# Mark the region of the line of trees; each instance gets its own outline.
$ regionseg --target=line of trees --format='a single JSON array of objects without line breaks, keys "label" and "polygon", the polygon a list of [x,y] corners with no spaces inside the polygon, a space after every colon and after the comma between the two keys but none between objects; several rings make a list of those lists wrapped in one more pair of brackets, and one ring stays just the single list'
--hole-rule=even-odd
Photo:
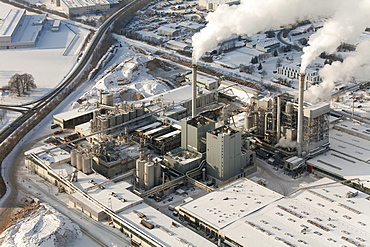
[{"label": "line of trees", "polygon": [[36,83],[35,85],[34,79],[32,75],[27,73],[23,73],[25,74],[16,74],[12,76],[8,83],[9,89],[12,94],[16,94],[17,96],[26,95],[27,93],[33,89],[37,88]]}]

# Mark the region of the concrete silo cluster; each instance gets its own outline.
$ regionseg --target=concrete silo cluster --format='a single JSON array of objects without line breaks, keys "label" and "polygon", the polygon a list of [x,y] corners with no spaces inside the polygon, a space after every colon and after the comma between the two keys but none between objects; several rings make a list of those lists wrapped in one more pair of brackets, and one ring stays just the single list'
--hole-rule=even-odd
[{"label": "concrete silo cluster", "polygon": [[158,159],[152,159],[151,154],[146,157],[144,157],[144,152],[141,152],[136,162],[136,181],[137,187],[147,190],[156,186],[160,184],[161,170],[161,166]]}]

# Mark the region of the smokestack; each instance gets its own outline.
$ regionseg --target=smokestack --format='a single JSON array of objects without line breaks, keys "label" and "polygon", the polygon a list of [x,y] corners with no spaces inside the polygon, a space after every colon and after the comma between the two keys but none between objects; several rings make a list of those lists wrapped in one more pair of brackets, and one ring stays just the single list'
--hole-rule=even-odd
[{"label": "smokestack", "polygon": [[197,115],[196,112],[196,106],[197,88],[197,84],[196,86],[197,80],[197,66],[198,65],[194,64],[192,66],[192,118],[193,118]]},{"label": "smokestack", "polygon": [[278,142],[280,140],[281,132],[281,100],[280,96],[278,96],[277,101],[277,138]]},{"label": "smokestack", "polygon": [[305,73],[300,73],[299,82],[299,89],[298,108],[298,114],[297,133],[297,142],[298,156],[301,157],[302,153],[303,132],[303,107],[304,89],[305,77]]}]

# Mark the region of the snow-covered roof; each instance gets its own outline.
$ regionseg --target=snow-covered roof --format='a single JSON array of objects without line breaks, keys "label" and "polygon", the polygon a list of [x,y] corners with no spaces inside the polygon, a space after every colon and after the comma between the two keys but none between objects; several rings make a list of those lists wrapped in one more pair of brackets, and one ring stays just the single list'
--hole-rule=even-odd
[{"label": "snow-covered roof", "polygon": [[174,32],[178,31],[177,29],[170,27],[164,26],[162,26],[157,29],[159,31],[173,34]]},{"label": "snow-covered roof", "polygon": [[60,119],[66,121],[88,114],[91,113],[96,109],[91,109],[86,111],[79,109],[75,109],[68,111],[57,114],[52,117],[55,118]]},{"label": "snow-covered roof", "polygon": [[191,46],[185,43],[180,41],[171,40],[167,42],[167,44],[173,47],[177,47],[183,49],[189,48]]},{"label": "snow-covered roof", "polygon": [[[163,214],[159,211],[144,203],[142,203],[117,214],[122,218],[128,221],[135,226],[160,242],[165,246],[187,246],[186,243],[190,246],[217,246],[201,236],[188,228],[175,221],[169,217]],[[155,226],[153,229],[149,229],[144,226],[140,223],[142,219],[136,214],[141,213],[146,216],[148,222]]]},{"label": "snow-covered roof", "polygon": [[216,229],[221,229],[241,218],[242,218],[267,204],[279,199],[283,198],[283,196],[251,181],[247,179],[240,179],[225,187],[207,194],[195,200],[180,206],[180,211],[188,212],[198,218],[200,218],[208,224]]},{"label": "snow-covered roof", "polygon": [[66,3],[64,4],[70,8],[74,8],[83,7],[99,5],[109,5],[110,3],[109,1],[105,0],[60,0]]},{"label": "snow-covered roof", "polygon": [[105,206],[112,209],[114,212],[118,213],[143,201],[143,199],[130,191],[126,189],[132,186],[132,185],[122,181],[115,183],[106,185],[104,189],[98,189],[88,192],[88,195],[95,199],[101,203]]},{"label": "snow-covered roof", "polygon": [[22,16],[25,14],[26,10],[24,9],[11,9],[6,17],[3,21],[2,25],[0,27],[0,37],[6,37],[4,36],[11,37],[14,33],[16,28],[21,20]]},{"label": "snow-covered roof", "polygon": [[43,27],[42,25],[46,18],[46,14],[41,14],[43,15],[24,15],[24,16],[21,22],[13,36],[12,41],[12,43],[29,43],[27,42],[35,43]]},{"label": "snow-covered roof", "polygon": [[366,199],[368,195],[360,192],[354,198],[346,198],[347,191],[356,192],[356,190],[341,184],[336,183],[332,180],[326,178],[318,181],[304,189],[287,198],[275,201],[267,205],[262,205],[260,210],[255,211],[243,218],[225,227],[222,231],[227,237],[232,239],[243,246],[299,246],[304,243],[307,246],[349,246],[351,240],[362,245],[364,241],[369,241],[370,235],[367,228],[370,223],[370,216],[366,213],[367,209],[370,205],[370,201]]},{"label": "snow-covered roof", "polygon": [[192,30],[197,31],[203,28],[205,25],[192,22],[188,21],[184,21],[184,22],[179,23],[179,26],[184,28]]},{"label": "snow-covered roof", "polygon": [[[174,103],[175,105],[181,103],[185,102],[191,99],[192,95],[192,86],[190,85],[186,85],[172,90],[161,93],[161,95],[155,95],[151,97],[149,97],[139,101],[133,102],[136,105],[141,105],[141,102],[149,103],[150,101],[154,101],[158,98],[162,97],[163,99],[163,103],[166,104],[170,103],[170,104]],[[202,88],[203,94],[206,94],[211,93],[208,90]]]},{"label": "snow-covered roof", "polygon": [[[200,83],[204,84],[209,85],[213,83],[217,82],[217,79],[213,77],[207,76],[203,74],[199,73],[197,73],[197,82]],[[191,83],[192,81],[192,74],[188,74],[187,76],[186,74],[186,79],[188,79]]]}]

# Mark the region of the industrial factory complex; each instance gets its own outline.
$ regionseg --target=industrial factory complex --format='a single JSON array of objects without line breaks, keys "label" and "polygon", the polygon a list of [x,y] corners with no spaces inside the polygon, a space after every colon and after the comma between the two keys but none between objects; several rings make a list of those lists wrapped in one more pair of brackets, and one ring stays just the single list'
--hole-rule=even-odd
[{"label": "industrial factory complex", "polygon": [[[53,116],[54,126],[58,125],[69,132],[63,137],[56,135],[44,141],[48,144],[25,152],[26,167],[51,183],[69,195],[69,205],[80,210],[97,221],[110,221],[131,239],[132,246],[283,246],[350,245],[363,246],[370,238],[367,227],[370,223],[366,210],[369,206],[370,177],[362,174],[370,174],[368,145],[359,145],[364,140],[370,140],[370,133],[368,129],[331,113],[328,103],[308,104],[302,100],[305,75],[300,75],[299,95],[292,95],[287,93],[267,94],[228,81],[212,80],[212,76],[203,74],[197,78],[197,67],[193,65],[193,73],[188,78],[192,85],[186,85],[159,95],[136,101],[115,103],[111,93],[100,91],[99,99],[94,108],[88,111],[77,109]],[[267,182],[252,176],[258,171],[256,156],[264,160],[275,169],[282,169],[286,177],[298,178],[307,172],[326,177],[311,184],[304,184],[291,193],[283,195],[265,187]],[[148,204],[148,200],[164,201],[172,195],[181,195],[184,200],[168,207],[174,215],[169,215]],[[195,199],[189,196],[188,186],[202,190],[204,195]],[[244,101],[235,94],[236,90],[248,94],[249,102]],[[198,80],[212,82],[207,86]]]}]

